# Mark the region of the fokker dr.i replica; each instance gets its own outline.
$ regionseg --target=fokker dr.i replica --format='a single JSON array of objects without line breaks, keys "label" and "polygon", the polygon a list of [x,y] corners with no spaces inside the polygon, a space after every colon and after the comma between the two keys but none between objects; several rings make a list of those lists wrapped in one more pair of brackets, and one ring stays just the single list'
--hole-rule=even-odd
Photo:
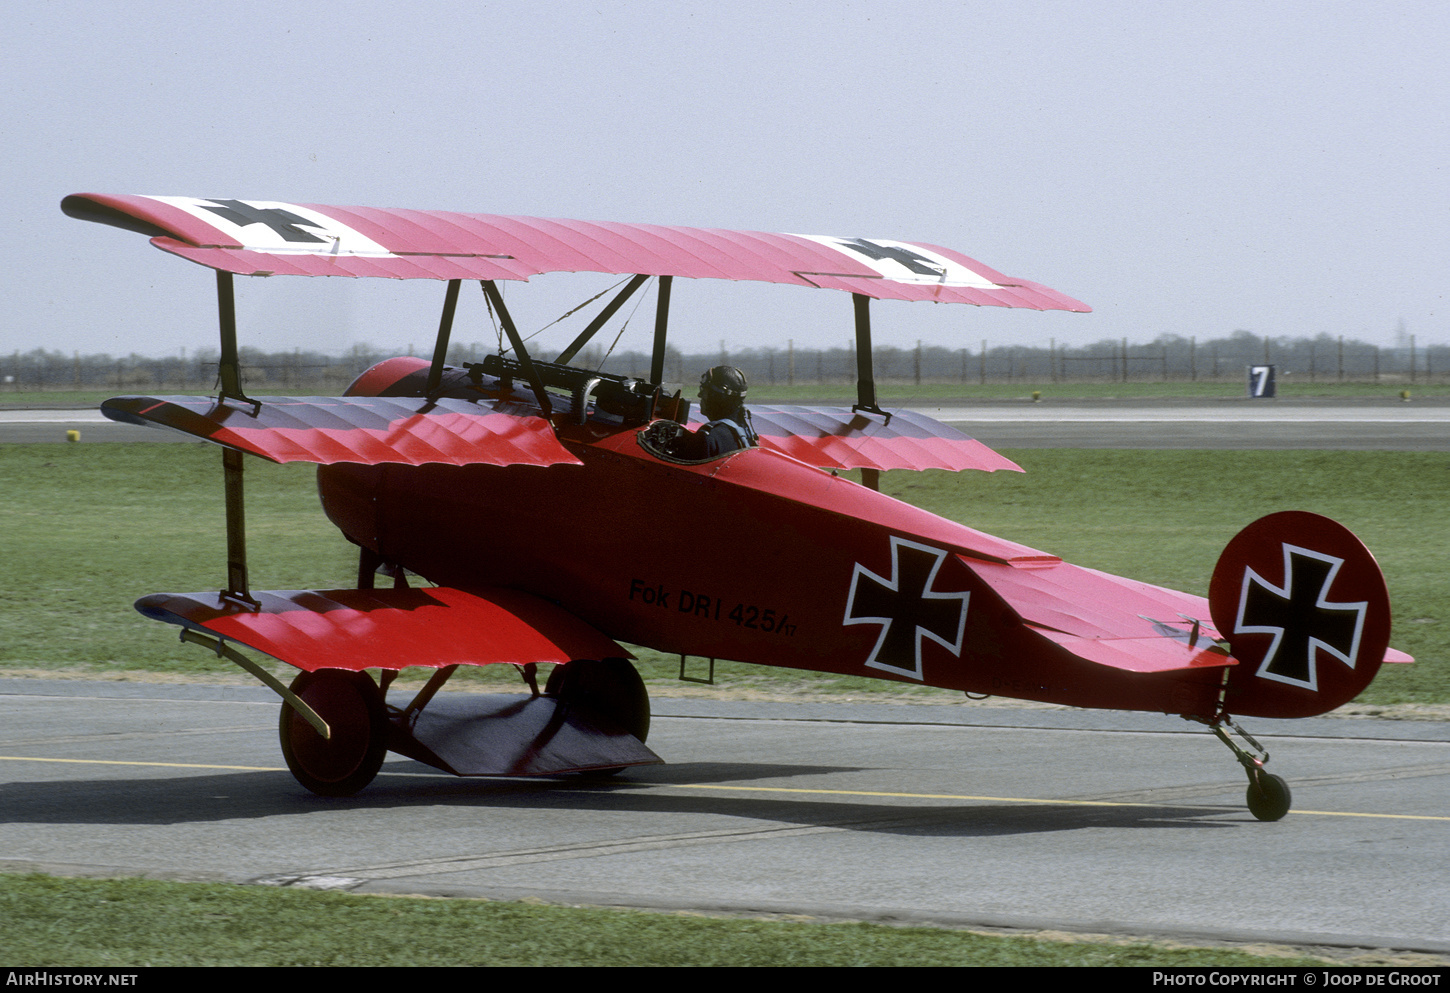
[{"label": "fokker dr.i replica", "polygon": [[[1097,572],[945,520],[877,492],[877,473],[889,469],[1016,470],[1010,461],[953,429],[914,412],[879,408],[873,379],[869,305],[874,298],[1085,311],[1077,301],[936,246],[890,241],[239,200],[85,194],[64,199],[66,214],[147,234],[158,248],[216,270],[221,342],[217,398],[125,396],[104,403],[109,418],[172,428],[222,445],[227,515],[227,589],[144,596],[137,609],[253,671],[282,695],[281,746],[296,779],[320,795],[351,795],[371,781],[389,749],[459,775],[541,775],[609,771],[660,760],[646,746],[649,700],[621,642],[686,656],[859,675],[1084,707],[1166,712],[1204,723],[1230,747],[1249,775],[1248,805],[1258,819],[1282,818],[1291,804],[1287,785],[1263,769],[1267,754],[1232,718],[1314,716],[1346,702],[1368,685],[1383,661],[1410,661],[1388,647],[1391,612],[1376,562],[1349,530],[1300,511],[1270,515],[1239,533],[1222,553],[1205,599]],[[689,400],[663,390],[669,298],[675,277],[753,280],[845,291],[854,299],[859,402],[849,408],[749,406],[756,444],[712,457],[683,457],[672,443],[692,420]],[[447,282],[433,360],[391,358],[364,372],[341,397],[248,397],[242,389],[233,298],[233,274],[419,278]],[[249,588],[243,527],[242,452],[277,462],[315,461],[323,510],[361,552],[357,589],[262,591]],[[553,362],[531,358],[495,284],[558,270],[632,277]],[[652,277],[657,285],[651,373],[644,381],[571,365],[596,332]],[[510,347],[459,369],[445,363],[460,285],[477,279]],[[434,696],[457,665],[517,664],[532,692],[515,697]],[[412,665],[438,670],[409,705],[388,706],[385,691],[398,670]],[[232,646],[243,645],[303,670],[288,689]],[[540,691],[537,665],[554,666]],[[838,473],[863,469],[859,484]]]}]

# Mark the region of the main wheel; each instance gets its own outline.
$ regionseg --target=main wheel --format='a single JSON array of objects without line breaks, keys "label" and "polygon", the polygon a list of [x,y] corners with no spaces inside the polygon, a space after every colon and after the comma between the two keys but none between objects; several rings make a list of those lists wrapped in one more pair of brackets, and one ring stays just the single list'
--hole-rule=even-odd
[{"label": "main wheel", "polygon": [[1286,815],[1291,805],[1291,792],[1285,780],[1276,775],[1260,773],[1257,783],[1250,782],[1247,792],[1247,805],[1254,817],[1262,821],[1277,821]]},{"label": "main wheel", "polygon": [[643,743],[648,737],[650,721],[650,706],[646,687],[632,664],[624,658],[608,658],[603,660],[582,659],[555,666],[546,684],[545,694],[557,698],[560,702],[583,711],[620,730],[627,732]]},{"label": "main wheel", "polygon": [[350,796],[365,788],[376,775],[386,754],[388,720],[381,691],[366,673],[332,669],[301,673],[289,688],[328,723],[332,737],[325,739],[286,702],[282,707],[279,722],[280,743],[286,763],[298,782],[317,795],[333,797]]}]

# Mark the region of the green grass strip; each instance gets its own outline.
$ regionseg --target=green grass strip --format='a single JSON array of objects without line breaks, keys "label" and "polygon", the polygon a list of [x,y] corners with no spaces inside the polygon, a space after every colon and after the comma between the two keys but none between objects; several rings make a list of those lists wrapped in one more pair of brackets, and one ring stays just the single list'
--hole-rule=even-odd
[{"label": "green grass strip", "polygon": [[250,886],[134,880],[65,879],[39,875],[0,875],[0,960],[8,966],[766,966],[1285,966],[1322,964],[1322,959],[1263,957],[1223,948],[1170,948],[1142,942],[1047,941],[927,927],[899,927],[865,923],[817,923],[552,906],[543,904],[367,896]]}]

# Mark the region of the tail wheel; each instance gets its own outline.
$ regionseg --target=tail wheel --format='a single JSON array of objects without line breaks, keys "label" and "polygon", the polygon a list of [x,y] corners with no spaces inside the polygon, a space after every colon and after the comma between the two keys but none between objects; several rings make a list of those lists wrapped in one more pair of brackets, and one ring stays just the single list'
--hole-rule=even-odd
[{"label": "tail wheel", "polygon": [[1276,821],[1284,817],[1291,807],[1291,792],[1285,780],[1278,776],[1265,773],[1260,773],[1247,789],[1247,805],[1254,817],[1261,821]]},{"label": "tail wheel", "polygon": [[331,797],[352,796],[367,786],[375,777],[386,754],[388,721],[382,693],[367,673],[333,669],[301,673],[289,688],[328,723],[332,737],[324,738],[285,702],[279,718],[279,737],[284,758],[295,779],[314,794]]},{"label": "tail wheel", "polygon": [[583,659],[556,666],[546,683],[545,692],[567,706],[581,710],[614,729],[627,732],[643,743],[648,737],[650,721],[650,705],[646,687],[632,664],[624,658],[610,658],[601,660]]}]

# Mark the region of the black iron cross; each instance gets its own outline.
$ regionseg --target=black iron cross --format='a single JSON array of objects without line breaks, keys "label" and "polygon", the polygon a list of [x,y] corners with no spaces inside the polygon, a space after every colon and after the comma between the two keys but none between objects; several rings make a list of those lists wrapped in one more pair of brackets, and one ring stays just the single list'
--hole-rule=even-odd
[{"label": "black iron cross", "polygon": [[1343,560],[1286,546],[1285,588],[1275,588],[1251,570],[1246,574],[1237,632],[1273,633],[1274,639],[1257,674],[1317,691],[1316,661],[1319,650],[1326,649],[1353,669],[1354,655],[1368,604],[1327,602],[1328,589]]},{"label": "black iron cross", "polygon": [[945,268],[924,256],[903,247],[882,245],[865,239],[858,238],[841,240],[843,245],[874,260],[892,260],[914,273],[936,277],[943,277],[946,272]]},{"label": "black iron cross", "polygon": [[235,199],[229,200],[211,200],[210,203],[218,206],[200,205],[205,209],[213,212],[239,227],[260,223],[266,226],[288,242],[325,243],[325,239],[299,229],[296,225],[305,225],[316,228],[322,226],[281,208],[260,208]]},{"label": "black iron cross", "polygon": [[928,636],[956,654],[960,652],[962,634],[969,596],[969,591],[947,592],[933,591],[930,587],[945,553],[940,550],[892,539],[893,565],[891,580],[886,581],[861,567],[855,569],[844,624],[881,624],[883,631],[866,665],[921,678],[921,639]]}]

